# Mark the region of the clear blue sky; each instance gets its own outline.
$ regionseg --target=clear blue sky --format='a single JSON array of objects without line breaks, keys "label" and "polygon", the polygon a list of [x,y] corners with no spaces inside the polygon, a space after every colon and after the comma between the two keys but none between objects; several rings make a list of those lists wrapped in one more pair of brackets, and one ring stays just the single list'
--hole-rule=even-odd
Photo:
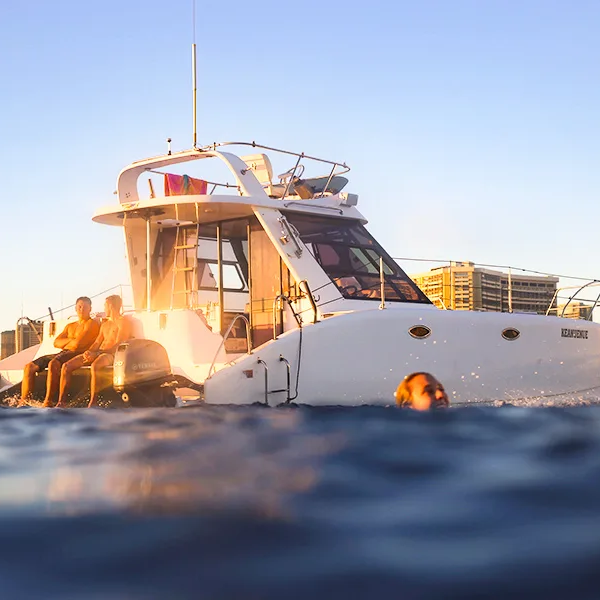
[{"label": "clear blue sky", "polygon": [[[199,85],[199,143],[242,138],[348,162],[352,166],[350,190],[360,194],[359,206],[370,221],[370,230],[394,256],[429,257],[511,265],[600,278],[597,232],[600,218],[598,157],[600,148],[599,3],[590,1],[494,0],[363,2],[196,2]],[[13,328],[21,312],[33,318],[70,303],[80,294],[92,295],[127,280],[121,230],[92,223],[91,216],[98,207],[113,203],[116,175],[127,163],[165,151],[165,137],[172,137],[174,150],[191,146],[190,53],[192,0],[75,2],[3,2],[0,7],[0,124],[2,169],[0,251],[0,330]]]}]

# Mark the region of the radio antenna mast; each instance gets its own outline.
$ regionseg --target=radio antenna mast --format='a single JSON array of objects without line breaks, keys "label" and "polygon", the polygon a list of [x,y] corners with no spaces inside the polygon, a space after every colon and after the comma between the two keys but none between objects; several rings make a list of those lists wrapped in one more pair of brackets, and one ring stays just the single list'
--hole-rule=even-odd
[{"label": "radio antenna mast", "polygon": [[196,25],[196,11],[195,0],[192,0],[192,11],[193,15],[192,18],[193,22],[192,25],[193,29],[192,55],[192,82],[193,90],[192,94],[193,112],[193,148],[197,148],[197,91],[196,58],[196,45],[195,41]]}]

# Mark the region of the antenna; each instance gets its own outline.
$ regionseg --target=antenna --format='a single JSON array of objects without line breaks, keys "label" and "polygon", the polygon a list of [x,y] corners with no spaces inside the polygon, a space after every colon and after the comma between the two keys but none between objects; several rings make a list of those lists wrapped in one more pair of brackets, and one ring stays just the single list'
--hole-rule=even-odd
[{"label": "antenna", "polygon": [[192,0],[192,10],[193,14],[192,19],[193,30],[192,55],[192,82],[193,90],[192,94],[193,96],[192,100],[193,106],[193,148],[197,148],[197,86],[196,63],[196,54],[195,31],[196,27],[195,4],[195,0]]}]

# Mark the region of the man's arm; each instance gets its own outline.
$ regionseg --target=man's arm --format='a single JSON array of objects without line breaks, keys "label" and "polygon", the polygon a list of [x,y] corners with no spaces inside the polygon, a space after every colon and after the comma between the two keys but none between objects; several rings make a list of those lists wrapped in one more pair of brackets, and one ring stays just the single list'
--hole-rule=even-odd
[{"label": "man's arm", "polygon": [[83,354],[84,359],[88,361],[93,360],[99,353],[99,348],[103,342],[105,338],[105,322],[100,327],[100,331],[94,342],[92,344]]},{"label": "man's arm", "polygon": [[77,352],[81,352],[87,349],[94,341],[98,334],[99,324],[93,319],[88,319],[79,330],[78,334],[65,345],[64,349]]},{"label": "man's arm", "polygon": [[61,349],[65,349],[65,347],[71,340],[69,333],[69,331],[72,325],[77,325],[74,323],[69,323],[63,330],[55,339],[54,344],[55,347]]},{"label": "man's arm", "polygon": [[92,344],[88,349],[88,351],[93,352],[97,352],[103,342],[105,338],[105,327],[101,325],[100,330],[100,331],[94,342]]}]

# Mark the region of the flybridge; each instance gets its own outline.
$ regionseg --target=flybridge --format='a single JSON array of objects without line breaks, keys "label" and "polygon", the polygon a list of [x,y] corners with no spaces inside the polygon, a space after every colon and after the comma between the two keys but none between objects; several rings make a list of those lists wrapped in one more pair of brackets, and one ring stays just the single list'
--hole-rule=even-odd
[{"label": "flybridge", "polygon": [[[177,164],[209,158],[218,158],[227,166],[234,179],[234,183],[204,179],[208,187],[206,193],[210,195],[218,193],[220,189],[234,188],[240,196],[266,196],[270,198],[282,200],[313,200],[339,194],[341,202],[347,206],[356,206],[358,198],[355,194],[341,193],[348,181],[343,175],[351,170],[345,163],[323,159],[302,153],[298,153],[258,144],[254,142],[222,142],[203,147],[164,155],[133,163],[121,171],[117,183],[117,193],[121,204],[129,204],[140,200],[137,188],[138,178],[144,174],[169,175],[168,171],[162,170]],[[240,146],[277,153],[279,160],[283,157],[295,157],[295,165],[277,176],[278,181],[274,181],[274,172],[270,158],[264,153],[256,153],[239,157],[222,149],[229,146]],[[321,172],[306,178],[305,172],[309,165],[313,170],[316,165]],[[150,198],[155,197],[153,186],[150,186]]]}]

